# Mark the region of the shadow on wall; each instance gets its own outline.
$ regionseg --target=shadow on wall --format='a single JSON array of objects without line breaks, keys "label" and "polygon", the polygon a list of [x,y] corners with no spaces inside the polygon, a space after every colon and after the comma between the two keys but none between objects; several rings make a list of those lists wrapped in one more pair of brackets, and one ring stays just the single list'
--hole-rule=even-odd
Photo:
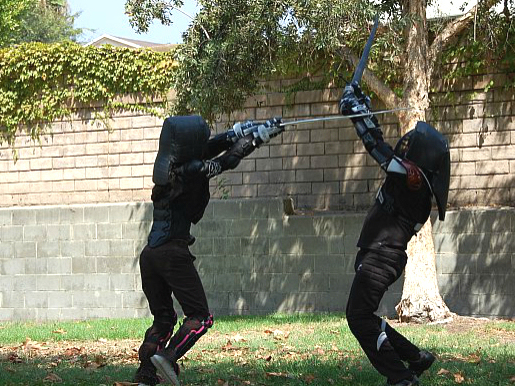
[{"label": "shadow on wall", "polygon": [[[244,200],[214,201],[209,205],[214,210],[211,217],[201,221],[194,231],[198,238],[192,250],[198,258],[196,262],[206,290],[211,309],[220,314],[265,314],[277,312],[289,313],[300,312],[344,312],[354,273],[353,265],[357,250],[355,246],[365,214],[355,214],[344,216],[337,214],[294,216],[283,216],[280,200]],[[400,296],[402,283],[389,289],[389,297],[397,298],[386,302],[380,313],[389,315]]]},{"label": "shadow on wall", "polygon": [[[442,295],[450,309],[454,312],[465,315],[515,317],[515,253],[515,208],[482,208],[465,209],[449,212],[444,223],[438,221],[434,224],[435,240],[438,262],[439,283]],[[505,189],[513,186],[515,179],[506,179]]]},{"label": "shadow on wall", "polygon": [[152,203],[146,202],[142,203],[137,203],[132,206],[130,212],[130,221],[132,221],[135,227],[135,232],[133,235],[135,254],[133,265],[134,272],[139,272],[139,259],[141,252],[146,245],[149,232],[151,227],[153,208]]}]

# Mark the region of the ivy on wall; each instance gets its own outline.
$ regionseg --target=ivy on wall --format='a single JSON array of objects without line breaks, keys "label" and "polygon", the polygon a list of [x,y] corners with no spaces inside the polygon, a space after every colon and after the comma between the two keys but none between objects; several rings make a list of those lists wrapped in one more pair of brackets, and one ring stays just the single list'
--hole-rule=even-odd
[{"label": "ivy on wall", "polygon": [[[136,50],[109,46],[97,47],[83,47],[73,42],[54,44],[30,43],[0,50],[0,142],[7,141],[11,146],[20,130],[26,130],[33,139],[38,139],[48,123],[69,117],[76,108],[98,102],[102,106],[97,118],[106,118],[119,109],[143,111],[159,114],[157,109],[167,106],[166,97],[171,88],[171,79],[174,69],[173,52],[162,53],[149,50]],[[120,95],[137,95],[137,103],[124,102]],[[159,104],[154,103],[156,99],[161,100]]]}]

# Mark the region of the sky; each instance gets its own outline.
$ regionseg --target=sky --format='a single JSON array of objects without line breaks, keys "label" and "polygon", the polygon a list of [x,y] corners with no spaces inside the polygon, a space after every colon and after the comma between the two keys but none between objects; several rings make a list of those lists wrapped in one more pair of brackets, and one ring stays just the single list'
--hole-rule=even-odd
[{"label": "sky", "polygon": [[[169,26],[164,26],[157,21],[152,25],[147,34],[139,34],[134,31],[129,23],[129,19],[125,13],[125,0],[68,0],[72,14],[81,13],[75,22],[75,27],[87,29],[79,39],[81,43],[88,42],[104,34],[120,37],[147,41],[157,43],[169,43],[176,44],[182,42],[182,34],[187,28],[191,20],[181,13],[175,11],[173,24]],[[198,6],[196,0],[184,0],[185,5],[182,10],[193,17],[198,11]]]}]

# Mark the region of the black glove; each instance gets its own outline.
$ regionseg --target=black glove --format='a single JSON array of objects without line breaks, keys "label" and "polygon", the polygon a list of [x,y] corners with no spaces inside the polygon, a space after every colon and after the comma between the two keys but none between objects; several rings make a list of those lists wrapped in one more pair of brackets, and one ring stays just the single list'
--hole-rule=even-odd
[{"label": "black glove", "polygon": [[356,83],[352,83],[347,85],[344,89],[344,91],[339,104],[340,112],[344,115],[350,115],[370,112],[370,98],[363,93],[360,86]]},{"label": "black glove", "polygon": [[214,160],[220,163],[222,170],[232,169],[236,168],[243,158],[249,155],[255,150],[256,146],[254,142],[254,138],[253,134],[249,134],[244,137],[239,139],[226,153]]}]

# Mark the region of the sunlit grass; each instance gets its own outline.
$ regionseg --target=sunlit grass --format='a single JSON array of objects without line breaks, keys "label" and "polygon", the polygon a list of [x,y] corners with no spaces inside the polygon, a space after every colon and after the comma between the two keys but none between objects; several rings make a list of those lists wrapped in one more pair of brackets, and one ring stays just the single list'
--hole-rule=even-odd
[{"label": "sunlit grass", "polygon": [[[344,314],[301,314],[297,315],[237,316],[215,318],[215,325],[182,360],[181,382],[184,386],[193,385],[235,386],[248,385],[384,385],[385,381],[371,366],[348,328]],[[145,330],[151,323],[151,319],[132,319],[128,320],[95,320],[79,322],[39,323],[0,323],[0,385],[113,385],[117,382],[130,381],[137,366],[137,349]],[[476,321],[458,324],[426,326],[402,325],[396,327],[418,345],[432,351],[438,356],[438,360],[423,378],[422,385],[514,385],[515,377],[515,322]]]}]

